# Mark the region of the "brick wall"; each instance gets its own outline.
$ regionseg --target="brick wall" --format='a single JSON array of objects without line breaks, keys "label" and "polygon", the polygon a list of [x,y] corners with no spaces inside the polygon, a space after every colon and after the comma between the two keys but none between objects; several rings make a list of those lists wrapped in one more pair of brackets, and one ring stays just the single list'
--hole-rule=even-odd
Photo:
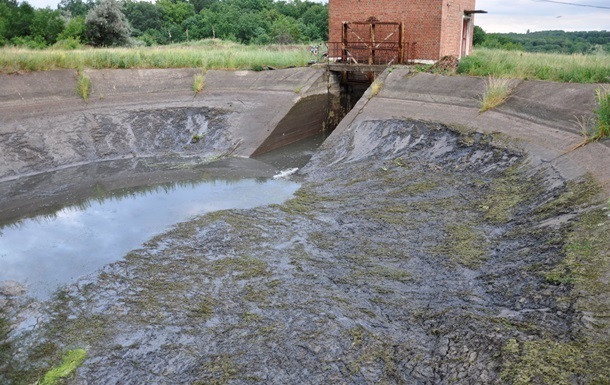
[{"label": "brick wall", "polygon": [[459,51],[462,25],[462,17],[464,9],[474,9],[474,0],[329,0],[329,42],[340,42],[342,38],[342,22],[363,22],[372,17],[383,22],[404,22],[404,42],[408,44],[415,43],[411,58],[422,60],[438,60],[441,56],[449,54],[459,55]]},{"label": "brick wall", "polygon": [[[444,0],[442,16],[441,50],[439,56],[452,55],[460,57],[460,51],[462,40],[464,17],[464,10],[475,10],[475,0]],[[465,43],[469,45],[468,52],[472,51],[472,37],[474,22],[473,18],[469,24],[468,39]]]}]

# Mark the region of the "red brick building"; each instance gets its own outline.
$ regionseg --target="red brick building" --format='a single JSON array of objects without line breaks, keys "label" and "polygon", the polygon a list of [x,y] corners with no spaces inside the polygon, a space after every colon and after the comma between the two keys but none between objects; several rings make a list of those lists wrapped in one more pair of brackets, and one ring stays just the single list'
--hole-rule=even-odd
[{"label": "red brick building", "polygon": [[350,62],[376,64],[401,63],[409,61],[428,62],[437,60],[446,55],[461,57],[469,54],[472,49],[472,38],[474,22],[475,0],[329,0],[329,56],[340,57]]}]

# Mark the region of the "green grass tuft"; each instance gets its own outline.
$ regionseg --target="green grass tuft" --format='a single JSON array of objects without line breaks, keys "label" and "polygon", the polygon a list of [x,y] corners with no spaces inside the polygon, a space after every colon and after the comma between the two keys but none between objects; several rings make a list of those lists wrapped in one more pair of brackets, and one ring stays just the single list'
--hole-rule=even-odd
[{"label": "green grass tuft", "polygon": [[489,76],[486,83],[486,88],[482,98],[480,112],[484,112],[495,108],[505,103],[509,98],[513,88],[512,83],[512,79],[504,78],[498,78],[491,76]]},{"label": "green grass tuft", "polygon": [[195,93],[200,93],[203,89],[205,85],[205,76],[202,72],[202,74],[195,74],[194,77],[193,85],[193,89]]},{"label": "green grass tuft", "polygon": [[601,87],[597,89],[595,94],[598,106],[596,110],[597,119],[596,130],[593,136],[593,140],[597,140],[608,137],[610,136],[610,88],[605,87]]},{"label": "green grass tuft", "polygon": [[87,354],[84,349],[75,349],[67,352],[64,356],[61,364],[47,372],[39,385],[52,385],[59,384],[59,381],[72,375],[76,370],[84,361]]},{"label": "green grass tuft", "polygon": [[86,75],[79,71],[77,83],[77,91],[76,89],[77,94],[83,98],[86,103],[91,92],[92,84],[91,79]]}]

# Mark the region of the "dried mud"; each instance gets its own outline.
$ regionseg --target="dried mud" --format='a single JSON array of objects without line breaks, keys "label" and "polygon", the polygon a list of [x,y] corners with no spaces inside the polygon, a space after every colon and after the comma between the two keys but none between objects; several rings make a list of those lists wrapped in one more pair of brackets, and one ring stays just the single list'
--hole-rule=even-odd
[{"label": "dried mud", "polygon": [[[607,213],[586,208],[597,192],[590,181],[559,184],[551,170],[530,169],[523,153],[492,143],[494,138],[474,133],[459,133],[441,125],[415,121],[369,121],[330,137],[299,175],[305,180],[294,198],[284,204],[254,209],[217,212],[178,225],[95,274],[59,291],[54,299],[42,305],[7,296],[5,302],[6,319],[23,321],[1,347],[3,373],[0,377],[4,383],[30,383],[59,361],[64,351],[83,347],[88,357],[68,384],[374,384],[589,383],[594,379],[605,380],[607,352],[588,343],[590,322],[606,310],[582,310],[582,298],[592,295],[565,276],[566,243],[583,213],[601,213],[594,226],[608,233]],[[563,357],[572,357],[574,365],[563,365]],[[575,367],[586,367],[581,371],[565,373]],[[8,327],[6,321],[0,327],[6,334]]]}]

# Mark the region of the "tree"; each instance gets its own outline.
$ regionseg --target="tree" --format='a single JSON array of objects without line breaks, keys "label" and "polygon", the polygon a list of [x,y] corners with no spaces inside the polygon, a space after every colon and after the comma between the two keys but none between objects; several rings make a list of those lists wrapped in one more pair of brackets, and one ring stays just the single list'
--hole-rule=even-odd
[{"label": "tree", "polygon": [[38,36],[43,39],[47,45],[53,45],[57,40],[59,35],[63,30],[65,25],[64,21],[61,17],[60,11],[56,10],[51,10],[50,8],[36,9],[30,28],[31,32],[31,35],[34,39]]},{"label": "tree", "polygon": [[163,0],[158,0],[156,3],[157,6],[163,9],[163,17],[165,22],[171,24],[180,25],[184,21],[190,17],[195,16],[195,9],[193,5],[183,1]]},{"label": "tree", "polygon": [[58,6],[58,9],[65,12],[69,14],[69,16],[74,17],[80,16],[84,17],[88,14],[89,10],[93,8],[95,4],[93,0],[88,0],[85,2],[82,0],[61,0]]},{"label": "tree", "polygon": [[81,43],[85,43],[87,41],[85,20],[85,16],[78,16],[70,19],[65,26],[62,32],[58,35],[57,39],[60,40],[72,39],[77,41]]},{"label": "tree", "polygon": [[481,27],[477,26],[474,27],[473,40],[473,45],[480,45],[484,43],[486,38],[486,33]]},{"label": "tree", "polygon": [[146,1],[128,1],[124,3],[122,10],[127,19],[132,27],[134,36],[140,36],[146,31],[151,29],[156,30],[161,30],[163,25],[163,8]]},{"label": "tree", "polygon": [[127,20],[125,16],[121,11],[121,6],[114,0],[101,0],[97,6],[90,10],[85,21],[86,25],[86,30],[89,41],[96,46],[115,46],[128,44],[131,31]]}]

